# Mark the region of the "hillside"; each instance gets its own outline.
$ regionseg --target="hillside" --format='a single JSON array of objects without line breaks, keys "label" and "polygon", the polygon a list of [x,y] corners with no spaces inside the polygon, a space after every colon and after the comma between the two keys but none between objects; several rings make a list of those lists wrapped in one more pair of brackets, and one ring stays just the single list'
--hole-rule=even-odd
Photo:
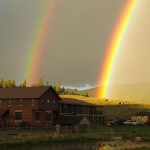
[{"label": "hillside", "polygon": [[[122,100],[122,99],[127,100],[139,102],[150,103],[150,83],[145,83],[141,84],[126,84],[122,85],[116,84],[109,86],[109,93],[107,98],[109,99]],[[93,97],[97,96],[96,95],[97,88],[94,88],[86,90],[88,91],[89,96]],[[85,91],[79,91],[79,94],[83,95]]]},{"label": "hillside", "polygon": [[134,102],[122,100],[116,100],[104,99],[100,99],[92,97],[86,97],[78,95],[60,95],[61,98],[71,98],[76,99],[90,103],[95,104],[100,106],[100,110],[102,111],[105,118],[105,120],[109,120],[122,119],[130,119],[130,116],[138,112],[146,111],[147,113],[150,109],[150,105],[148,104]]}]

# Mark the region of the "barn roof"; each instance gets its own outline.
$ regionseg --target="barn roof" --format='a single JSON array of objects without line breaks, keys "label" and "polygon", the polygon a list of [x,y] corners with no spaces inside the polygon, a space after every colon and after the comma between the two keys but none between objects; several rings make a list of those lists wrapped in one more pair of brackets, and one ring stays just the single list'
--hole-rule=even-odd
[{"label": "barn roof", "polygon": [[83,118],[83,116],[61,116],[57,119],[56,123],[62,125],[66,126],[68,125],[71,126],[69,125],[73,126],[71,125],[76,125],[80,123],[80,122]]},{"label": "barn roof", "polygon": [[21,87],[5,88],[0,88],[0,99],[8,99],[23,98],[40,98],[46,91],[50,89],[55,93],[58,98],[58,99],[62,99],[59,96],[51,86],[43,86],[39,87]]},{"label": "barn roof", "polygon": [[150,112],[138,112],[138,113],[131,115],[134,116],[150,116]]},{"label": "barn roof", "polygon": [[80,105],[93,106],[98,106],[87,102],[85,102],[77,99],[67,98],[62,98],[62,101],[59,103],[67,104]]}]

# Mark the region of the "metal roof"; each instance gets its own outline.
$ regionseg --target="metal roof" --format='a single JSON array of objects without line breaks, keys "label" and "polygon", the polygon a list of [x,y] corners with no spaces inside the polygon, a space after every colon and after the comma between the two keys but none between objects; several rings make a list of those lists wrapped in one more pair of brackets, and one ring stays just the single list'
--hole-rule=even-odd
[{"label": "metal roof", "polygon": [[93,106],[98,106],[96,105],[89,103],[79,100],[70,98],[62,98],[62,101],[60,103],[66,104],[79,105]]}]

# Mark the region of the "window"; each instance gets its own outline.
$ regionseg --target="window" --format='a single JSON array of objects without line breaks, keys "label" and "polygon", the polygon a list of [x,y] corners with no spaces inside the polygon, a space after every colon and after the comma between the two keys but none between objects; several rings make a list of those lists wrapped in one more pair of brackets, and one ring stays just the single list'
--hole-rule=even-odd
[{"label": "window", "polygon": [[88,114],[89,111],[88,106],[84,106],[84,114]]},{"label": "window", "polygon": [[36,112],[35,113],[35,121],[40,121],[40,112],[38,111]]},{"label": "window", "polygon": [[21,99],[18,100],[18,105],[21,106],[23,105],[23,100]]},{"label": "window", "polygon": [[47,104],[48,106],[51,105],[51,102],[49,98],[47,101]]},{"label": "window", "polygon": [[41,99],[41,105],[44,105],[44,99]]},{"label": "window", "polygon": [[61,113],[66,113],[67,111],[67,105],[61,104],[60,108],[61,106]]},{"label": "window", "polygon": [[12,104],[12,100],[10,98],[8,101],[8,106],[11,106]]},{"label": "window", "polygon": [[51,113],[52,112],[48,111],[45,113],[46,117],[46,119],[45,117],[46,121],[51,121]]},{"label": "window", "polygon": [[71,113],[72,111],[72,105],[67,105],[67,113]]},{"label": "window", "polygon": [[77,105],[73,105],[73,112],[76,113],[77,113]]},{"label": "window", "polygon": [[93,114],[93,107],[89,107],[89,110],[90,114]]},{"label": "window", "polygon": [[15,112],[15,120],[22,120],[22,112]]},{"label": "window", "polygon": [[79,114],[83,114],[83,106],[78,106],[78,112]]},{"label": "window", "polygon": [[2,100],[0,100],[0,106],[2,106]]},{"label": "window", "polygon": [[33,106],[35,106],[35,99],[31,99],[30,104]]},{"label": "window", "polygon": [[57,101],[53,100],[53,106],[56,106],[56,102]]}]

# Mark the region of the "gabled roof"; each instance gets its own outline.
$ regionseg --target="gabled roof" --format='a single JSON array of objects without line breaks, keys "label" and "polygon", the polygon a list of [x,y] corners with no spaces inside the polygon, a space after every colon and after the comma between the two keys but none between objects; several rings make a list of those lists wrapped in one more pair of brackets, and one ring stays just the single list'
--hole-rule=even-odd
[{"label": "gabled roof", "polygon": [[40,87],[21,87],[5,88],[0,88],[0,99],[8,99],[23,98],[40,98],[46,91],[50,89],[55,93],[59,100],[62,99],[59,96],[51,86],[42,86]]},{"label": "gabled roof", "polygon": [[150,112],[138,112],[138,113],[131,115],[134,116],[150,116]]},{"label": "gabled roof", "polygon": [[77,99],[67,98],[62,98],[62,101],[60,103],[66,104],[79,105],[92,106],[98,106],[96,105],[82,101]]}]

